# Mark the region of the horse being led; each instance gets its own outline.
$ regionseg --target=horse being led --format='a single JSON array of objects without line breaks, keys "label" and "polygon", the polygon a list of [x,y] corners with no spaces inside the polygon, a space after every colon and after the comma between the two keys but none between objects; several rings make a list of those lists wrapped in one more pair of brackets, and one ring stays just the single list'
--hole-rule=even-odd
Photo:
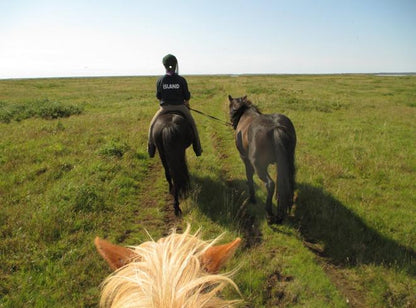
[{"label": "horse being led", "polygon": [[294,162],[295,158],[296,136],[294,127],[290,119],[284,115],[280,114],[263,114],[248,100],[246,96],[239,98],[232,98],[229,94],[229,109],[231,121],[235,130],[235,137],[236,145],[245,166],[249,189],[250,201],[256,203],[253,179],[254,172],[256,172],[260,179],[265,183],[267,190],[266,210],[270,219],[274,218],[272,207],[272,199],[275,187],[275,184],[267,171],[269,164],[277,163],[277,184],[276,197],[278,205],[277,214],[274,221],[280,223],[291,208],[293,202],[295,179],[295,167]]},{"label": "horse being led", "polygon": [[165,170],[165,175],[166,179],[169,184],[169,190],[174,198],[174,207],[175,215],[179,215],[182,213],[179,204],[179,198],[185,196],[189,189],[190,179],[186,159],[185,149],[192,144],[194,136],[192,128],[185,118],[181,114],[173,113],[165,113],[160,115],[159,115],[153,126],[153,139],[155,142],[161,160]]},{"label": "horse being led", "polygon": [[155,242],[151,241],[145,242],[138,246],[129,248],[115,245],[96,237],[95,244],[99,252],[115,272],[104,281],[102,288],[100,307],[141,307],[164,308],[231,307],[239,302],[239,300],[226,300],[219,296],[222,289],[228,285],[232,285],[238,293],[238,288],[228,275],[216,274],[222,265],[230,259],[240,244],[241,239],[237,238],[228,244],[217,246],[212,246],[219,238],[209,243],[200,239],[198,230],[194,235],[190,234],[189,225],[183,234],[177,234],[174,230],[170,235]]}]

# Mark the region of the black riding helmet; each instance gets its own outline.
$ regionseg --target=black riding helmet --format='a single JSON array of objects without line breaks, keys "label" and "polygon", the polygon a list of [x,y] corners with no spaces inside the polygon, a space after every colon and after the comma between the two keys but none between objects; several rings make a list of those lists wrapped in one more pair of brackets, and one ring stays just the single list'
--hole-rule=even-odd
[{"label": "black riding helmet", "polygon": [[163,58],[162,62],[167,71],[172,72],[177,72],[177,68],[178,64],[177,58],[173,55],[172,54],[168,54]]}]

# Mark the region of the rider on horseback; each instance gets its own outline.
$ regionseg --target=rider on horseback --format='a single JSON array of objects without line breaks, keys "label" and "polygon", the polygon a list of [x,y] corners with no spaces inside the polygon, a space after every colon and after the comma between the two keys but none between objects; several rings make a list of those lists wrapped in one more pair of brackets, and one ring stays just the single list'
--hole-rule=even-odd
[{"label": "rider on horseback", "polygon": [[190,107],[189,102],[191,96],[188,87],[186,80],[178,74],[178,62],[175,56],[168,54],[163,59],[163,64],[166,69],[166,74],[158,79],[156,87],[157,87],[156,96],[160,103],[160,108],[154,116],[150,124],[148,138],[148,152],[150,157],[154,157],[156,148],[152,136],[152,131],[154,122],[160,114],[167,113],[174,111],[177,111],[184,115],[193,128],[194,135],[193,148],[196,156],[201,156],[202,150],[195,122],[189,110]]}]

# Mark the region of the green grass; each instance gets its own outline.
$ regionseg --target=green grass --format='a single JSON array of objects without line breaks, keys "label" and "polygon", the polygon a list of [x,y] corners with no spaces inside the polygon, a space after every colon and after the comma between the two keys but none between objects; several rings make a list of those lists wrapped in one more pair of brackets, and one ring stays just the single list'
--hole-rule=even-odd
[{"label": "green grass", "polygon": [[182,228],[190,222],[195,230],[201,226],[206,239],[213,238],[225,231],[224,242],[240,235],[245,242],[226,269],[239,268],[235,278],[248,307],[300,306],[317,307],[344,307],[349,302],[366,306],[389,307],[411,307],[416,305],[416,214],[415,210],[416,198],[416,149],[414,141],[416,134],[416,76],[386,77],[367,75],[332,75],[310,76],[187,76],[192,96],[191,107],[228,121],[228,93],[236,97],[246,95],[265,113],[283,112],[293,120],[299,140],[296,154],[298,197],[292,215],[280,226],[268,226],[264,210],[265,188],[256,177],[258,204],[246,203],[247,193],[244,168],[234,144],[232,129],[198,114],[194,114],[200,132],[204,153],[199,159],[188,149],[188,160],[192,181],[192,192],[182,204],[184,218],[173,222],[166,210],[167,187],[160,161],[146,157],[147,126],[158,106],[154,96],[156,77],[0,80],[0,306],[9,307],[29,306],[52,307],[96,306],[99,299],[99,284],[111,272],[95,250],[92,239],[98,235],[124,245],[136,245],[147,239],[146,228],[154,239],[161,237],[174,225]]}]

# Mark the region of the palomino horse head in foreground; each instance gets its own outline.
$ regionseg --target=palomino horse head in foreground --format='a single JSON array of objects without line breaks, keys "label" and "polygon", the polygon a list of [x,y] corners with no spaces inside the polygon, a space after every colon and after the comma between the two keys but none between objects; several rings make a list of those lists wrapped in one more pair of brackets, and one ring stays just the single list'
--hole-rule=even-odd
[{"label": "palomino horse head in foreground", "polygon": [[138,246],[129,248],[115,245],[97,237],[94,242],[98,251],[115,272],[103,282],[100,306],[105,307],[145,307],[162,308],[231,307],[241,301],[238,300],[225,300],[219,294],[224,287],[231,284],[238,292],[238,288],[228,275],[216,274],[219,270],[233,255],[242,240],[238,238],[227,244],[216,246],[212,245],[219,239],[209,242],[201,240],[198,232],[191,236],[189,225],[183,234],[178,234],[174,231],[168,236],[157,241],[147,241]]},{"label": "palomino horse head in foreground", "polygon": [[[235,131],[235,139],[237,148],[244,163],[249,187],[250,201],[255,203],[255,195],[253,179],[254,171],[265,184],[267,189],[266,211],[269,217],[272,221],[281,222],[285,216],[290,210],[293,203],[295,180],[295,167],[294,162],[295,158],[296,136],[295,129],[290,119],[282,114],[263,114],[248,100],[246,96],[238,98],[233,98],[229,95],[229,109],[231,121]],[[267,169],[270,164],[277,164],[277,186],[276,195],[278,202],[277,214],[273,220],[272,199],[275,188],[275,183],[270,176]]]}]

